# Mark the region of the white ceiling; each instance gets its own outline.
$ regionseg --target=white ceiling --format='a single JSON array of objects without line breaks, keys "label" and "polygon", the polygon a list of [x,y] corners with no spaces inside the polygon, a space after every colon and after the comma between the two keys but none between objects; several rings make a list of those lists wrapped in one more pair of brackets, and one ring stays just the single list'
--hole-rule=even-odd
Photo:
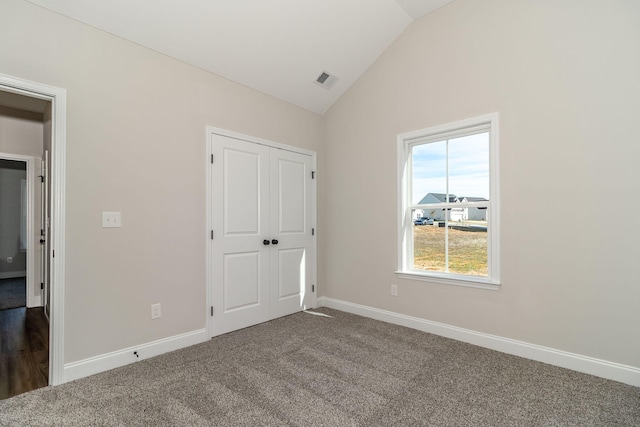
[{"label": "white ceiling", "polygon": [[[412,21],[454,0],[192,0],[186,1],[164,0],[29,0],[28,1],[147,47],[307,109],[322,114],[348,89]],[[313,82],[324,70],[340,78],[329,91]]]}]

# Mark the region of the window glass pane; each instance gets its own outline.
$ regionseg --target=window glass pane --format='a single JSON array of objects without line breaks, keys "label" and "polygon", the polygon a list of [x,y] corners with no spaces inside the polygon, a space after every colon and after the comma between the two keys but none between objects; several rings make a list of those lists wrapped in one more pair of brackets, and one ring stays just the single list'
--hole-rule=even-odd
[{"label": "window glass pane", "polygon": [[449,140],[449,193],[456,195],[459,201],[480,201],[489,199],[489,132]]},{"label": "window glass pane", "polygon": [[[412,148],[412,196],[412,204],[435,203],[439,203],[445,200],[438,200],[437,195],[442,195],[446,193],[446,141],[417,145]],[[432,195],[436,195],[435,199]]]},{"label": "window glass pane", "polygon": [[420,270],[444,272],[446,267],[445,260],[446,249],[445,242],[445,227],[439,227],[437,221],[433,221],[431,218],[423,219],[420,215],[420,209],[414,213],[413,228],[414,257],[413,261],[414,269]]},{"label": "window glass pane", "polygon": [[449,223],[448,255],[449,267],[448,271],[451,273],[482,276],[488,276],[488,246],[487,209],[468,208],[464,210],[462,218],[457,221],[453,221]]}]

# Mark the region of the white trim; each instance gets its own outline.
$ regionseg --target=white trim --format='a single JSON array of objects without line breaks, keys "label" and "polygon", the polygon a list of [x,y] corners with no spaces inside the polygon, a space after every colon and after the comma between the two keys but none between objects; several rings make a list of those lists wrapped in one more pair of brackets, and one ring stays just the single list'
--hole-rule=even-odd
[{"label": "white trim", "polygon": [[[108,353],[75,362],[64,364],[64,383],[119,367],[169,352],[204,342],[208,340],[207,332],[205,328],[166,338]],[[133,352],[137,352],[137,357]]]},{"label": "white trim", "polygon": [[[398,274],[402,274],[405,278],[438,283],[489,289],[493,289],[500,284],[500,230],[499,169],[499,113],[493,113],[397,135],[397,205],[398,212],[397,227],[397,248],[398,252],[397,263]],[[411,173],[409,154],[412,146],[446,138],[472,134],[483,130],[490,130],[489,153],[490,192],[488,208],[488,277],[478,277],[426,271],[416,272],[413,268],[413,261],[409,259],[409,254],[413,254],[412,223],[411,213],[408,207],[419,206],[411,204]],[[441,205],[449,205],[448,201]]]},{"label": "white trim", "polygon": [[51,207],[50,262],[51,266],[50,279],[51,290],[49,364],[49,384],[54,385],[61,384],[63,380],[64,349],[65,277],[65,207],[66,185],[66,90],[59,88],[0,74],[0,90],[46,100],[52,103],[51,161],[52,165],[50,173],[51,185]]},{"label": "white trim", "polygon": [[298,147],[292,146],[285,144],[279,143],[265,139],[235,132],[211,126],[206,127],[208,141],[211,133],[215,134],[250,142],[268,146],[311,156],[315,159],[316,152]]},{"label": "white trim", "polygon": [[517,356],[608,379],[640,387],[640,367],[636,367],[617,363],[516,340],[480,332],[393,312],[321,296],[318,300],[320,306],[334,309],[386,322],[411,328]]},{"label": "white trim", "polygon": [[213,326],[213,316],[211,316],[212,288],[212,281],[213,277],[212,266],[212,258],[211,235],[213,228],[213,221],[212,217],[213,213],[211,207],[211,193],[213,188],[211,183],[212,175],[212,166],[211,159],[213,155],[212,150],[212,140],[215,129],[208,126],[205,129],[206,150],[205,161],[205,204],[206,202],[205,211],[206,212],[205,219],[205,255],[206,259],[205,266],[205,323],[208,336],[212,336]]},{"label": "white trim", "polygon": [[312,179],[311,202],[312,209],[311,218],[312,226],[314,230],[314,234],[312,237],[311,248],[313,260],[311,271],[312,290],[313,288],[314,290],[311,297],[311,308],[316,308],[317,306],[318,285],[317,274],[318,257],[317,244],[318,229],[317,212],[317,187],[318,175],[315,151],[312,156],[312,166],[314,178]]},{"label": "white trim", "polygon": [[409,148],[400,135],[397,138],[397,207],[398,211],[397,226],[397,265],[398,271],[404,270],[407,263],[407,254],[410,248],[413,253],[413,247],[409,248],[411,241],[408,234],[409,227],[406,226],[407,222],[412,220],[411,216],[405,207],[410,199],[407,178],[409,171],[407,170],[409,162],[407,161],[409,154]]},{"label": "white trim", "polygon": [[416,271],[396,271],[397,277],[402,279],[411,280],[415,280],[439,284],[469,287],[491,290],[500,290],[500,283],[496,283],[482,277],[464,276],[459,276],[434,273],[430,273],[428,274],[422,271],[414,270]]},{"label": "white trim", "polygon": [[31,301],[32,305],[30,306],[28,304],[28,307],[41,307],[43,306],[42,298],[41,294],[37,294],[39,295],[33,295]]},{"label": "white trim", "polygon": [[205,192],[206,213],[205,218],[205,228],[206,232],[205,243],[206,269],[205,273],[206,287],[205,312],[206,325],[209,336],[213,336],[213,326],[210,311],[212,297],[213,275],[211,259],[212,255],[210,234],[213,229],[213,218],[211,194],[212,190],[212,182],[211,157],[213,153],[213,135],[219,135],[263,145],[274,148],[285,150],[310,156],[312,160],[312,167],[316,177],[312,181],[312,192],[311,196],[312,208],[312,227],[316,230],[312,240],[311,255],[313,261],[311,275],[312,284],[315,288],[311,298],[311,308],[317,307],[318,286],[317,281],[317,236],[318,232],[317,225],[317,183],[316,152],[297,147],[284,144],[215,127],[206,125],[205,133],[206,146],[205,167],[205,175],[206,179]]}]

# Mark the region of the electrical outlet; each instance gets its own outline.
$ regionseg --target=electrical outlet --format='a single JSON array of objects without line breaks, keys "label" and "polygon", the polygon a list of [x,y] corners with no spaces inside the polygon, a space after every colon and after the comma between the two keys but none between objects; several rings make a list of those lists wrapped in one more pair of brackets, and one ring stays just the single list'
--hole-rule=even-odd
[{"label": "electrical outlet", "polygon": [[13,257],[8,257],[7,256],[6,261],[8,264],[13,263]]},{"label": "electrical outlet", "polygon": [[390,287],[390,292],[392,296],[398,296],[398,289],[397,285],[393,284],[391,284]]},{"label": "electrical outlet", "polygon": [[155,304],[152,304],[151,307],[151,319],[156,319],[161,317],[161,304],[159,303]]}]

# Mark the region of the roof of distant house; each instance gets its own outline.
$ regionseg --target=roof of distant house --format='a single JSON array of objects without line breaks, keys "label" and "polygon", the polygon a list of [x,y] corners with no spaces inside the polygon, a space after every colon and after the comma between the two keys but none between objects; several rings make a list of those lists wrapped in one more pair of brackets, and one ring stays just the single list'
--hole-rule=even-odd
[{"label": "roof of distant house", "polygon": [[[418,204],[422,204],[445,203],[447,194],[442,193],[429,193],[423,197]],[[468,202],[477,202],[488,201],[488,199],[481,197],[470,197],[472,196],[458,197],[453,194],[449,194],[449,203],[460,202],[464,200]]]},{"label": "roof of distant house", "polygon": [[473,202],[488,201],[488,199],[481,197],[460,197],[459,200],[463,200],[465,199],[469,202]]},{"label": "roof of distant house", "polygon": [[[429,193],[417,204],[429,204],[441,202],[439,203],[445,203],[446,201],[446,197],[447,195],[443,193]],[[453,194],[449,194],[449,202],[454,202],[457,200],[457,196]],[[436,198],[437,202],[432,199]]]}]

